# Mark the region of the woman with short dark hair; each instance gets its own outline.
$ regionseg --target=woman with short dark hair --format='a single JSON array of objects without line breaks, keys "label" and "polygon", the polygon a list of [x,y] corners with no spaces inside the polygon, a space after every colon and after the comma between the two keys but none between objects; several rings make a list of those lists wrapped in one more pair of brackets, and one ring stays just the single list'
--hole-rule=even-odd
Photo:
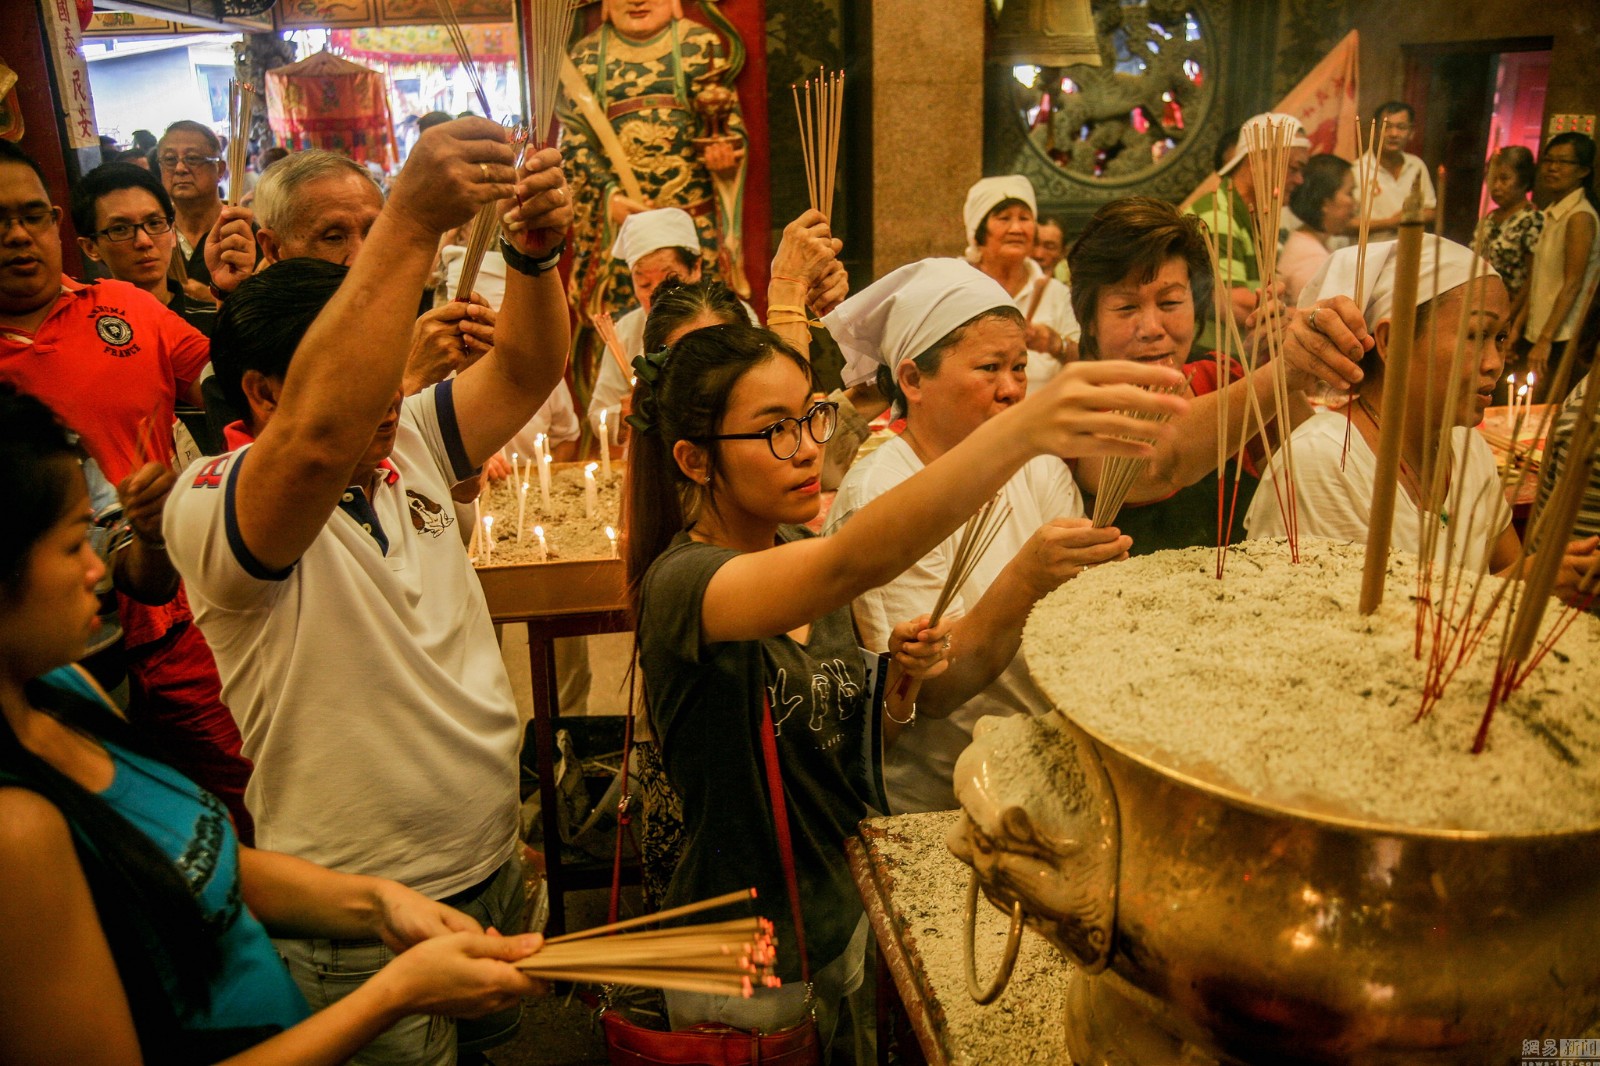
[{"label": "woman with short dark hair", "polygon": [[1513,145],[1499,150],[1491,159],[1486,180],[1487,190],[1496,206],[1481,219],[1475,231],[1474,246],[1497,271],[1505,283],[1512,301],[1513,318],[1520,315],[1532,266],[1533,250],[1542,231],[1544,217],[1529,200],[1536,172],[1532,151],[1522,145]]},{"label": "woman with short dark hair", "polygon": [[1303,173],[1304,181],[1290,196],[1289,206],[1303,226],[1290,233],[1277,260],[1277,272],[1285,286],[1285,297],[1290,304],[1296,303],[1303,288],[1316,274],[1331,253],[1329,240],[1346,232],[1357,211],[1353,195],[1354,175],[1350,162],[1331,154],[1318,154],[1310,158]]},{"label": "woman with short dark hair", "polygon": [[[1083,328],[1080,344],[1085,358],[1124,359],[1173,367],[1184,372],[1191,411],[1176,422],[1174,434],[1159,445],[1116,519],[1116,526],[1134,539],[1130,554],[1215,544],[1220,534],[1229,543],[1243,538],[1242,519],[1253,489],[1259,447],[1254,458],[1247,454],[1238,507],[1223,504],[1206,476],[1216,472],[1220,433],[1233,467],[1253,393],[1269,421],[1276,416],[1274,374],[1287,373],[1290,392],[1312,386],[1320,351],[1337,348],[1347,356],[1370,343],[1363,333],[1341,327],[1341,320],[1359,329],[1355,308],[1347,299],[1341,310],[1326,302],[1318,311],[1321,323],[1306,314],[1291,314],[1284,337],[1285,359],[1261,364],[1248,375],[1236,360],[1229,363],[1226,382],[1219,381],[1218,362],[1209,352],[1190,359],[1194,341],[1212,308],[1213,273],[1200,218],[1181,214],[1169,203],[1154,198],[1130,197],[1111,202],[1095,213],[1069,254],[1073,306]],[[1102,462],[1086,457],[1075,465],[1075,477],[1087,494],[1101,491]],[[1228,390],[1228,425],[1218,427],[1219,386]],[[1293,406],[1296,420],[1310,414],[1302,399]]]}]

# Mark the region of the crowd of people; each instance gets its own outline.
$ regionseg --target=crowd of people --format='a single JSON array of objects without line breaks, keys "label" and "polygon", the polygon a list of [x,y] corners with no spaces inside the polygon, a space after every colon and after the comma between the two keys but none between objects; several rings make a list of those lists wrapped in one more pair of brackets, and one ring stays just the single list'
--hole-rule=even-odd
[{"label": "crowd of people", "polygon": [[[631,212],[618,226],[604,269],[627,275],[635,299],[581,414],[565,379],[574,331],[559,270],[575,208],[560,150],[520,151],[500,125],[471,117],[430,123],[387,190],[363,167],[330,151],[287,153],[262,171],[247,204],[223,205],[221,145],[206,126],[177,122],[132,161],[112,160],[77,182],[68,208],[93,279],[64,276],[59,206],[33,158],[0,140],[0,489],[14,510],[0,543],[0,1043],[24,1062],[455,1062],[511,1037],[535,984],[513,965],[541,947],[526,925],[517,771],[522,729],[500,648],[453,509],[543,435],[559,457],[576,456],[586,418],[627,461],[621,543],[642,693],[646,884],[666,907],[753,886],[778,931],[781,986],[747,998],[669,991],[669,1021],[778,1029],[814,1016],[826,1042],[863,981],[868,929],[842,847],[867,814],[953,808],[952,768],[980,716],[1046,713],[1019,646],[1031,606],[1084,570],[1148,551],[1285,533],[1283,442],[1293,445],[1299,535],[1364,541],[1384,390],[1402,389],[1415,431],[1404,439],[1395,546],[1418,551],[1431,497],[1421,481],[1424,418],[1454,389],[1455,494],[1478,534],[1471,565],[1515,578],[1527,561],[1477,423],[1518,352],[1541,379],[1570,346],[1580,375],[1595,346],[1581,319],[1600,268],[1591,140],[1575,133],[1495,155],[1477,248],[1426,241],[1411,374],[1390,380],[1400,202],[1428,168],[1407,152],[1412,110],[1393,103],[1372,157],[1313,156],[1296,124],[1288,164],[1291,229],[1270,278],[1251,239],[1258,194],[1241,146],[1221,161],[1225,184],[1186,213],[1154,198],[1113,199],[1070,236],[1017,174],[983,178],[961,206],[965,254],[910,263],[853,292],[826,217],[808,210],[783,230],[762,315],[715,277],[696,216],[673,207]],[[1005,503],[994,539],[935,624],[966,519],[995,496]],[[1113,526],[1089,521],[1113,456],[1145,459]],[[469,292],[460,290],[470,219],[495,203],[503,229]],[[1565,552],[1557,591],[1575,602],[1600,542],[1583,524]],[[1212,354],[1232,327],[1278,354],[1248,367]],[[1363,182],[1375,187],[1362,281],[1349,239]],[[915,684],[876,700],[863,649]],[[841,379],[822,390],[812,356],[824,336],[844,355]],[[1326,390],[1349,393],[1349,414],[1317,410]],[[857,445],[885,423],[889,439],[858,461]],[[1215,475],[1241,487],[1237,503],[1215,492]],[[1206,227],[1226,252],[1214,271]]]}]

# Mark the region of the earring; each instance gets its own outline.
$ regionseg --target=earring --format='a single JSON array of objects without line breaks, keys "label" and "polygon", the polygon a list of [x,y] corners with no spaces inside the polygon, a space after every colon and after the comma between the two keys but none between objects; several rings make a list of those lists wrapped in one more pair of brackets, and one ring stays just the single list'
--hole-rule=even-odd
[{"label": "earring", "polygon": [[711,484],[712,478],[710,475],[707,475],[704,480],[704,484],[709,486]]}]

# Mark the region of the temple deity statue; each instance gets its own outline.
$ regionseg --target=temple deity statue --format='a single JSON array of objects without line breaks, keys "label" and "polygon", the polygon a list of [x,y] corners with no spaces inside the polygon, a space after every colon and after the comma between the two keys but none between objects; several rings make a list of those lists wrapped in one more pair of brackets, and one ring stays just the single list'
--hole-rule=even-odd
[{"label": "temple deity statue", "polygon": [[748,291],[738,253],[747,136],[732,83],[742,56],[742,44],[711,3],[701,5],[727,36],[684,16],[678,0],[603,0],[603,24],[573,47],[557,114],[563,126],[562,148],[575,201],[573,264],[568,293],[579,318],[574,361],[581,399],[586,398],[598,350],[590,323],[597,312],[620,312],[636,303],[626,264],[609,255],[617,230],[628,215],[653,208],[678,207],[696,219],[705,266],[743,295]]}]

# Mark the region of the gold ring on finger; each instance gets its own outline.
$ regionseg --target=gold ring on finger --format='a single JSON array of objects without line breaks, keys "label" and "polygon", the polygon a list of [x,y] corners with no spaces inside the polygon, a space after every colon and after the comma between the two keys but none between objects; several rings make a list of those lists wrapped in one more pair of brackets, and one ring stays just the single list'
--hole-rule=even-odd
[{"label": "gold ring on finger", "polygon": [[489,170],[486,163],[480,162],[479,165],[483,181],[487,183],[490,179]]}]

